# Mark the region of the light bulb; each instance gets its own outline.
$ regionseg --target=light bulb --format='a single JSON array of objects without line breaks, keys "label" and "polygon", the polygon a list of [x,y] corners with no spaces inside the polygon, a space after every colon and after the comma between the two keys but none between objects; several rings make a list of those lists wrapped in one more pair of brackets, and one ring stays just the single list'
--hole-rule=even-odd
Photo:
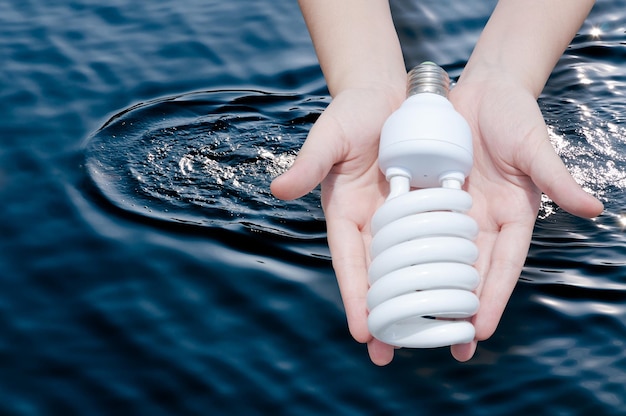
[{"label": "light bulb", "polygon": [[476,222],[466,214],[472,203],[470,195],[461,188],[472,167],[473,158],[471,130],[464,118],[456,111],[448,99],[449,79],[446,71],[432,62],[424,62],[409,72],[407,93],[408,97],[398,110],[389,117],[382,128],[379,152],[379,165],[390,185],[390,192],[386,201],[375,214],[372,220],[371,264],[369,270],[370,287],[367,300],[369,309],[368,326],[373,336],[386,343],[399,347],[429,348],[470,342],[474,337],[474,328],[468,320],[478,309],[478,299],[473,292],[479,282],[478,273],[472,265],[477,259],[478,251],[473,241],[479,231]]}]

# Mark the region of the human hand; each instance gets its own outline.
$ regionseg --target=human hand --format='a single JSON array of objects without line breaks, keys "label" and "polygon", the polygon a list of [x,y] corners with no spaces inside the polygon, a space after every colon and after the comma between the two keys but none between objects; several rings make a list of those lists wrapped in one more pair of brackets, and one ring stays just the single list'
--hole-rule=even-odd
[{"label": "human hand", "polygon": [[[477,292],[482,304],[472,320],[476,330],[476,339],[468,344],[452,346],[451,350],[456,360],[467,361],[474,353],[477,341],[485,340],[493,334],[523,267],[543,191],[565,210],[582,217],[594,217],[602,211],[602,204],[579,187],[554,151],[548,139],[546,126],[534,96],[519,83],[502,75],[485,74],[481,79],[463,78],[450,94],[451,101],[472,127],[474,146],[474,166],[465,186],[475,200],[470,214],[477,220],[480,230],[477,240],[480,255],[476,265],[482,280]],[[404,98],[378,90],[347,90],[336,97],[313,127],[292,168],[272,183],[272,191],[278,198],[289,199],[300,197],[322,182],[322,202],[327,221],[329,245],[352,336],[358,341],[367,343],[370,357],[375,364],[383,365],[392,361],[394,348],[373,338],[368,331],[365,299],[368,291],[367,271],[371,238],[370,219],[388,193],[388,184],[379,170],[377,160],[380,129],[388,116],[400,105]]]},{"label": "human hand", "polygon": [[479,251],[479,257],[475,265],[481,277],[481,283],[476,292],[480,300],[480,309],[472,319],[476,332],[476,340],[468,344],[453,346],[451,350],[457,360],[466,361],[474,354],[476,342],[489,338],[495,330],[524,265],[540,203],[541,192],[545,193],[564,210],[581,217],[593,217],[599,215],[603,209],[601,202],[585,192],[574,180],[554,150],[549,140],[545,123],[535,98],[521,83],[505,74],[486,71],[476,71],[479,75],[462,76],[457,85],[450,93],[450,98],[456,109],[466,118],[472,130],[474,151],[474,165],[466,183],[467,189],[473,198],[473,207],[469,214],[478,221],[480,231],[476,241]]},{"label": "human hand", "polygon": [[388,185],[378,166],[378,147],[381,128],[386,119],[404,100],[405,80],[400,80],[397,86],[365,89],[351,89],[339,92],[314,125],[296,160],[290,170],[273,181],[271,189],[275,196],[282,199],[291,199],[299,197],[310,191],[321,182],[322,203],[326,218],[328,240],[333,264],[343,301],[351,334],[359,342],[367,343],[371,359],[375,363],[381,365],[389,363],[393,357],[393,347],[372,338],[367,327],[366,297],[368,289],[369,246],[371,241],[370,222],[375,211],[383,202],[388,193]]}]

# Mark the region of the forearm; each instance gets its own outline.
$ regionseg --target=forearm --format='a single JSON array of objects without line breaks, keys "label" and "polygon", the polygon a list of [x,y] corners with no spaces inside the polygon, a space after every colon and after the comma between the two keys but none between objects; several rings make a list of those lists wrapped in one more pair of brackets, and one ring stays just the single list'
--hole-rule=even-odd
[{"label": "forearm", "polygon": [[344,89],[379,87],[395,90],[400,89],[403,95],[406,81],[406,71],[399,42],[390,13],[388,0],[300,0],[299,3],[317,53],[330,93],[334,96]]},{"label": "forearm", "polygon": [[538,97],[558,60],[573,38],[592,8],[594,0],[500,0],[479,39],[462,77],[470,77],[483,73],[503,72],[516,78]]}]

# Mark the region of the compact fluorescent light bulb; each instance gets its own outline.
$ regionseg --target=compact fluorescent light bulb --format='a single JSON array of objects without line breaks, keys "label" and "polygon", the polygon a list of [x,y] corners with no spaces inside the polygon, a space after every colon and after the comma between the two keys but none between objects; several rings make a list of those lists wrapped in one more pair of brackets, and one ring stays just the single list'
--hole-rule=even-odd
[{"label": "compact fluorescent light bulb", "polygon": [[388,119],[382,128],[379,152],[379,165],[390,184],[390,195],[372,218],[373,241],[371,247],[372,262],[369,269],[370,288],[367,299],[369,312],[368,323],[370,331],[375,338],[397,347],[428,348],[470,342],[474,337],[474,328],[468,320],[478,309],[478,299],[473,292],[479,282],[478,274],[473,265],[479,254],[473,240],[478,232],[477,223],[465,213],[471,208],[471,196],[461,188],[472,167],[473,158],[471,129],[447,98],[450,82],[447,73],[434,63],[426,62],[416,67],[410,72],[406,100]]}]

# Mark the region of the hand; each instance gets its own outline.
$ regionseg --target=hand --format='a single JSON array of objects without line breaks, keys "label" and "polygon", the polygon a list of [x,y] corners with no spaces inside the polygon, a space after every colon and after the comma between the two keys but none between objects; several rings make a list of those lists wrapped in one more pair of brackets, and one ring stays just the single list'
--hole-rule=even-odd
[{"label": "hand", "polygon": [[[451,101],[468,120],[473,130],[475,165],[465,186],[475,199],[472,213],[481,227],[477,242],[480,253],[476,266],[483,280],[477,291],[482,303],[474,321],[477,341],[488,338],[495,329],[524,263],[540,201],[540,191],[546,192],[557,204],[576,215],[595,216],[601,212],[602,204],[579,188],[548,142],[547,131],[533,93],[539,94],[552,69],[593,5],[593,0],[520,3],[514,0],[500,0],[481,35],[457,87],[452,92]],[[371,218],[388,193],[388,186],[377,166],[379,136],[384,120],[404,101],[405,75],[401,49],[387,2],[299,0],[333,100],[313,127],[292,168],[272,183],[272,191],[277,198],[288,199],[300,197],[322,182],[322,203],[326,216],[330,249],[351,332],[356,340],[367,343],[371,359],[376,364],[387,364],[393,357],[393,347],[372,338],[367,328],[366,296],[368,288],[367,274]],[[475,342],[453,346],[452,353],[458,360],[467,360],[474,354]],[[491,71],[494,64],[501,65],[504,71]],[[374,84],[384,80],[388,85]]]},{"label": "hand", "polygon": [[351,89],[340,92],[316,122],[292,167],[272,183],[272,192],[280,199],[291,199],[299,197],[310,191],[321,182],[322,186],[322,203],[326,218],[328,239],[332,260],[346,312],[350,332],[357,341],[367,343],[372,361],[380,366],[389,363],[393,357],[393,347],[372,338],[367,327],[366,297],[368,289],[367,269],[369,264],[369,248],[371,240],[370,221],[375,211],[383,202],[388,193],[388,184],[378,168],[378,147],[381,128],[386,119],[404,100],[405,80],[401,80],[396,87],[383,86],[369,89]]},{"label": "hand", "polygon": [[[576,215],[591,217],[602,212],[602,204],[579,187],[554,151],[548,139],[546,127],[534,96],[517,83],[500,76],[485,76],[483,81],[462,79],[451,93],[450,99],[470,124],[474,139],[474,167],[467,181],[467,188],[475,202],[470,213],[479,223],[480,231],[477,241],[480,254],[476,266],[482,279],[477,291],[482,305],[472,321],[476,329],[476,340],[471,343],[452,347],[452,353],[460,362],[470,359],[474,353],[477,341],[487,339],[493,334],[519,276],[526,257],[542,190],[563,208]],[[369,226],[371,218],[388,193],[388,186],[377,165],[379,134],[383,123],[404,98],[375,90],[348,90],[338,95],[313,127],[296,161],[290,170],[272,183],[272,190],[277,197],[285,199],[298,198],[322,182],[322,202],[327,221],[329,245],[351,333],[358,342],[367,342],[371,360],[379,366],[392,361],[394,348],[371,337],[367,328],[367,314],[365,300],[368,288],[367,273],[371,235]]]},{"label": "hand", "polygon": [[[551,145],[543,118],[534,96],[517,81],[501,73],[479,72],[478,79],[462,76],[457,85],[450,93],[450,99],[456,108],[466,119],[472,128],[474,151],[474,166],[466,183],[468,191],[473,197],[473,207],[470,213],[478,222],[480,231],[476,242],[479,249],[479,259],[475,265],[481,277],[481,283],[477,291],[480,301],[479,311],[473,318],[477,341],[485,340],[493,334],[520,274],[528,251],[542,191],[563,209],[577,216],[592,217],[599,215],[603,209],[602,204],[583,190],[573,179]],[[452,346],[452,354],[460,361],[469,360],[475,352],[475,341],[469,344]]]}]

